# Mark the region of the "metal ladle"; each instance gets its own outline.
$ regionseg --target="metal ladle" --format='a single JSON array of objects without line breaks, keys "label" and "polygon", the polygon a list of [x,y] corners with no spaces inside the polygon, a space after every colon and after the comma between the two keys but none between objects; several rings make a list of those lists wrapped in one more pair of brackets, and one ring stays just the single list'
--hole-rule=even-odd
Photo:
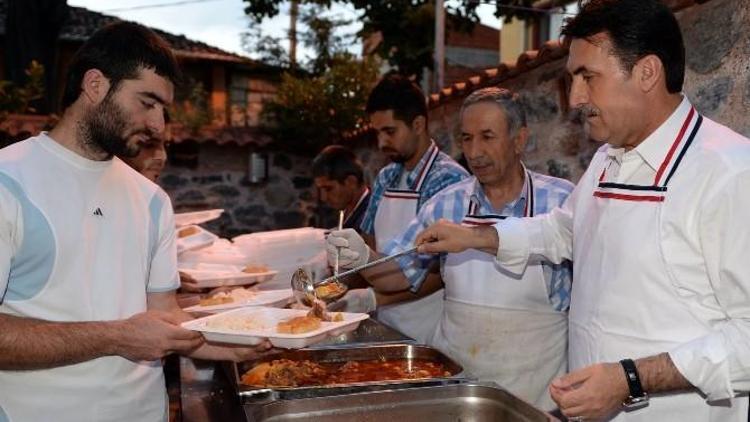
[{"label": "metal ladle", "polygon": [[312,302],[311,298],[316,298],[315,288],[337,281],[341,278],[345,277],[363,270],[392,260],[401,256],[416,252],[419,247],[416,246],[392,255],[386,256],[340,273],[327,278],[318,283],[314,283],[312,279],[303,268],[299,268],[292,276],[291,283],[295,299],[301,304],[306,305],[305,300]]}]

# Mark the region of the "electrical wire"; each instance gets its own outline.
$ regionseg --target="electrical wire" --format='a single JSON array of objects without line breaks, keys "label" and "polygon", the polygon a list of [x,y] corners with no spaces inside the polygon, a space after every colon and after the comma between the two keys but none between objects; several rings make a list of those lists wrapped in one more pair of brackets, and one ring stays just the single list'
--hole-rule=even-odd
[{"label": "electrical wire", "polygon": [[212,2],[222,0],[182,0],[173,2],[147,5],[143,5],[127,7],[107,9],[101,10],[101,12],[119,12],[150,9],[157,8],[169,7],[178,6],[201,3]]}]

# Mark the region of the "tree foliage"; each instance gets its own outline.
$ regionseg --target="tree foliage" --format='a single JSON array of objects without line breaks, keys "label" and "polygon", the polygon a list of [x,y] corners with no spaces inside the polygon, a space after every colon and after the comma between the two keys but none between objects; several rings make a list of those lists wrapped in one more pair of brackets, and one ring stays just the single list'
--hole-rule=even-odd
[{"label": "tree foliage", "polygon": [[[503,19],[506,23],[515,18],[522,20],[534,20],[544,16],[544,11],[534,10],[534,5],[539,0],[495,0],[496,9],[494,15],[498,18]],[[547,5],[548,10],[571,3],[575,2],[575,0],[550,0]]]},{"label": "tree foliage", "polygon": [[321,75],[310,77],[299,77],[287,73],[283,77],[275,99],[265,104],[261,115],[265,131],[275,139],[291,143],[301,152],[315,153],[324,146],[339,141],[347,133],[362,126],[364,119],[364,105],[370,90],[377,77],[377,65],[371,60],[361,61],[346,53],[338,53],[332,57],[328,68]]},{"label": "tree foliage", "polygon": [[[357,35],[363,39],[380,32],[382,39],[375,52],[379,56],[385,60],[400,73],[421,78],[423,68],[433,69],[434,27],[434,0],[385,0],[381,1],[361,0],[340,1],[353,6],[360,15],[358,19],[362,22],[363,28]],[[475,1],[469,1],[456,7],[447,8],[446,23],[453,29],[469,32],[478,19],[476,8],[479,3]],[[243,0],[247,5],[245,11],[256,24],[267,18],[272,18],[280,13],[279,7],[285,0]],[[301,0],[299,4],[330,8],[332,0]]]},{"label": "tree foliage", "polygon": [[44,93],[44,80],[45,76],[44,67],[36,61],[32,61],[25,71],[26,81],[23,85],[19,85],[7,80],[0,81],[0,121],[5,120],[8,114],[17,113],[33,113],[37,111],[31,105],[32,102],[43,97]]}]

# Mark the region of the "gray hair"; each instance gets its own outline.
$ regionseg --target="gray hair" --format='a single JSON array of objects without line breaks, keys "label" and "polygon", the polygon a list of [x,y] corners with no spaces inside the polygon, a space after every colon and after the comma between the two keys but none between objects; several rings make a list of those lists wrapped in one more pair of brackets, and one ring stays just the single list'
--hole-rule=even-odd
[{"label": "gray hair", "polygon": [[487,102],[493,103],[499,106],[503,111],[507,121],[509,136],[515,136],[522,127],[526,127],[526,115],[525,110],[519,95],[505,88],[493,87],[488,87],[476,90],[466,97],[460,109],[460,116],[462,116],[466,109],[470,106],[478,103]]}]

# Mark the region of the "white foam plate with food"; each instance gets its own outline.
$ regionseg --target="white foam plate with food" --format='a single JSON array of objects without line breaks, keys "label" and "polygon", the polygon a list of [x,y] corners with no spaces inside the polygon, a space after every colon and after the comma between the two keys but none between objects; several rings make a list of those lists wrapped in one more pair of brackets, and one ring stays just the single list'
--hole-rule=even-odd
[{"label": "white foam plate with food", "polygon": [[239,266],[230,270],[203,269],[187,268],[181,265],[179,270],[188,274],[196,280],[195,286],[199,288],[211,288],[227,286],[236,286],[247,285],[265,282],[272,279],[278,272],[269,270],[256,272],[243,272]]},{"label": "white foam plate with food", "polygon": [[210,305],[206,305],[200,304],[186,308],[185,311],[190,312],[201,312],[214,313],[237,308],[255,306],[278,307],[287,305],[293,299],[293,293],[291,289],[269,290],[250,290],[238,288],[221,296],[231,298],[231,301],[225,303]]},{"label": "white foam plate with food", "polygon": [[182,213],[176,213],[174,217],[176,226],[179,227],[204,223],[219,218],[224,211],[224,209],[212,209],[208,210]]},{"label": "white foam plate with food", "polygon": [[213,244],[213,243],[220,238],[214,234],[209,232],[197,225],[191,225],[177,229],[176,245],[178,254],[184,252],[204,248]]},{"label": "white foam plate with food", "polygon": [[297,334],[278,333],[277,324],[295,317],[301,317],[307,315],[308,311],[304,310],[271,308],[272,307],[245,307],[181,323],[184,328],[202,332],[207,341],[214,342],[248,345],[256,345],[267,339],[276,347],[291,349],[303,348],[322,341],[330,336],[335,336],[355,330],[363,320],[369,318],[369,314],[351,313],[332,313],[340,314],[343,320],[336,322],[321,321],[320,327],[308,332]]}]

